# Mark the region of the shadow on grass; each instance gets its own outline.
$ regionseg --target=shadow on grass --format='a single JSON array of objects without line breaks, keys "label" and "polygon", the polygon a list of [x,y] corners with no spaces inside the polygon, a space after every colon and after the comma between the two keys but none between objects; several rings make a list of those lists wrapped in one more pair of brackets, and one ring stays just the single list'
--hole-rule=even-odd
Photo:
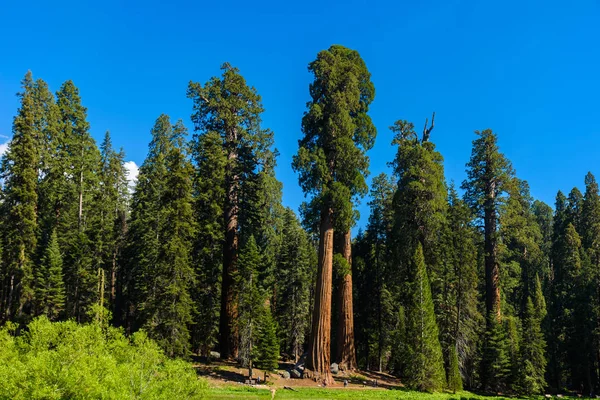
[{"label": "shadow on grass", "polygon": [[227,382],[237,382],[244,383],[247,378],[247,370],[242,369],[242,373],[238,372],[239,366],[235,361],[229,361],[219,360],[218,364],[202,363],[196,365],[197,375],[205,377],[209,377]]},{"label": "shadow on grass", "polygon": [[343,383],[346,379],[350,384],[359,385],[366,387],[404,391],[409,391],[397,380],[389,375],[373,371],[361,371],[357,374],[351,374],[347,376],[339,375],[334,375],[334,380],[339,383]]}]

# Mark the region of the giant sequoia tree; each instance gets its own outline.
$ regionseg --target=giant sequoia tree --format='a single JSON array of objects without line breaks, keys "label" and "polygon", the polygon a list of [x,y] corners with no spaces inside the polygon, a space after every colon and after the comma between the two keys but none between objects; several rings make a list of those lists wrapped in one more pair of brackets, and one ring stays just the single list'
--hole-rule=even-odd
[{"label": "giant sequoia tree", "polygon": [[220,348],[222,357],[237,356],[238,344],[236,323],[237,313],[237,296],[233,278],[236,272],[239,244],[241,202],[244,200],[240,196],[244,187],[258,171],[272,143],[272,132],[261,127],[261,115],[264,110],[261,103],[261,98],[253,87],[248,86],[238,70],[226,63],[222,67],[223,73],[222,77],[214,77],[204,84],[190,82],[187,96],[193,100],[194,110],[192,117],[197,134],[194,140],[199,140],[204,135],[211,135],[220,142],[225,154],[223,174],[216,182],[210,182],[214,186],[223,185],[224,193],[223,217],[225,230],[223,252],[220,321]]},{"label": "giant sequoia tree", "polygon": [[[330,351],[332,276],[334,237],[334,227],[346,235],[352,223],[352,210],[351,197],[365,193],[367,189],[364,178],[367,172],[368,160],[364,152],[372,146],[375,134],[374,127],[366,113],[374,95],[374,88],[365,65],[357,52],[336,45],[319,53],[316,60],[309,64],[309,69],[315,78],[310,87],[311,100],[302,121],[303,138],[299,142],[299,150],[293,161],[293,167],[300,174],[299,181],[305,193],[312,196],[311,206],[320,216],[320,232],[317,288],[307,362],[307,368],[319,379],[328,383],[332,382],[330,370]],[[351,303],[351,279],[348,274],[344,274],[341,330],[345,332],[340,344],[342,349],[338,356],[348,369],[356,366],[353,333]],[[344,249],[342,253],[348,256],[351,251]],[[346,240],[344,246],[350,245]]]}]

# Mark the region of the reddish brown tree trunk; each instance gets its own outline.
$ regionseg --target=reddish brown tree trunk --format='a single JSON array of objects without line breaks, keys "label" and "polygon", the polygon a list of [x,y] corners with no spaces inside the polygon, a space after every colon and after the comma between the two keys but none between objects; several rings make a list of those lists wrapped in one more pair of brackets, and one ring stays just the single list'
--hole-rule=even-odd
[{"label": "reddish brown tree trunk", "polygon": [[351,248],[351,231],[349,230],[343,234],[340,252],[348,264],[349,270],[345,271],[340,283],[340,298],[338,312],[337,348],[336,357],[340,370],[348,370],[352,371],[357,369],[355,344],[354,341],[353,300],[352,293],[352,280],[351,267],[352,263]]},{"label": "reddish brown tree trunk", "polygon": [[495,185],[492,181],[488,186],[486,203],[484,206],[484,237],[485,259],[486,295],[486,309],[488,316],[495,316],[499,322],[501,316],[499,278],[499,267],[497,257],[497,217],[495,207]]},{"label": "reddish brown tree trunk", "polygon": [[312,320],[312,328],[310,337],[308,354],[306,362],[305,377],[312,378],[328,385],[333,383],[330,367],[330,352],[331,316],[332,284],[333,252],[333,233],[332,210],[322,211],[320,230],[319,255],[314,308]]},{"label": "reddish brown tree trunk", "polygon": [[231,170],[235,168],[237,157],[236,145],[237,139],[237,133],[234,128],[228,136],[229,149],[228,160],[229,167],[226,173],[226,184],[227,196],[224,216],[226,229],[225,242],[223,249],[223,261],[222,280],[220,326],[220,352],[222,358],[234,358],[238,356],[237,324],[237,297],[233,277],[237,269],[237,261],[239,244],[238,229],[238,213],[239,209],[238,200],[239,176]]}]

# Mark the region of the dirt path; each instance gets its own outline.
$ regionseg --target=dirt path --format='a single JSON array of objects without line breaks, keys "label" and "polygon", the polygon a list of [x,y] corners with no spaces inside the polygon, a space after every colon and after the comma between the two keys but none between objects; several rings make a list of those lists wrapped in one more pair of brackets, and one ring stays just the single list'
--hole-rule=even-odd
[{"label": "dirt path", "polygon": [[[344,388],[345,379],[348,384],[347,388],[368,390],[373,389],[391,389],[398,388],[403,386],[398,379],[388,374],[371,371],[357,371],[349,374],[341,373],[334,375],[335,384],[326,387],[331,389]],[[209,364],[203,363],[199,363],[195,364],[198,374],[206,378],[211,386],[216,387],[223,387],[235,384],[243,385],[248,378],[248,370],[244,368],[239,368],[235,362],[225,361],[217,361]],[[309,379],[296,379],[292,378],[286,379],[281,376],[283,372],[288,370],[291,366],[290,364],[281,364],[277,374],[272,373],[267,378],[268,385],[260,384],[254,385],[254,387],[267,389],[271,390],[274,397],[274,390],[279,390],[285,387],[291,388],[318,387],[323,387],[321,384]],[[260,377],[261,383],[264,379],[264,370],[254,369],[253,374],[254,377]]]}]

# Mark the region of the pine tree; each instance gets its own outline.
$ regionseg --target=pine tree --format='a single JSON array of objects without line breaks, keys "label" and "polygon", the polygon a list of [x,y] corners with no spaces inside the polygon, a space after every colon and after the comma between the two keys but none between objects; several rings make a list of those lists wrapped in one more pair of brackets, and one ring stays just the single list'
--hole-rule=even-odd
[{"label": "pine tree", "polygon": [[132,196],[131,213],[127,235],[127,240],[122,261],[124,270],[121,306],[117,318],[125,327],[127,331],[134,331],[140,328],[148,318],[144,306],[149,297],[155,297],[156,281],[156,276],[153,272],[154,265],[157,263],[160,240],[159,231],[166,222],[165,210],[161,209],[161,203],[167,184],[167,163],[166,159],[171,147],[172,128],[169,117],[162,114],[156,121],[151,131],[152,137],[147,156],[140,168],[137,185]]},{"label": "pine tree", "polygon": [[449,378],[455,374],[453,357],[457,357],[457,364],[467,386],[473,386],[477,375],[476,367],[478,355],[477,350],[480,342],[481,330],[484,320],[479,309],[478,276],[477,272],[478,264],[476,239],[477,233],[472,223],[472,213],[466,203],[459,198],[455,188],[451,183],[448,193],[448,208],[446,222],[441,243],[442,251],[442,268],[439,276],[441,289],[438,302],[439,316],[440,339],[446,362],[446,373]]},{"label": "pine tree", "polygon": [[570,381],[573,388],[580,389],[586,380],[583,372],[586,358],[585,348],[584,325],[587,318],[581,300],[585,298],[587,294],[584,286],[583,267],[581,257],[581,239],[572,223],[568,222],[566,226],[556,236],[556,240],[553,245],[553,260],[555,268],[555,278],[553,284],[553,292],[551,312],[552,323],[555,328],[554,360],[555,378],[559,387]]},{"label": "pine tree", "polygon": [[271,311],[269,306],[265,306],[259,321],[257,340],[254,359],[255,358],[257,367],[269,371],[277,370],[279,363],[278,364],[280,348],[277,337],[276,325],[272,316]]},{"label": "pine tree", "polygon": [[587,357],[584,367],[586,371],[583,374],[585,378],[584,387],[585,393],[591,393],[597,385],[599,379],[597,370],[600,366],[600,361],[597,355],[600,350],[600,292],[599,288],[600,278],[600,193],[594,175],[588,172],[585,178],[585,190],[581,210],[581,228],[580,232],[584,254],[582,269],[584,275],[580,292],[579,307],[581,311],[585,353]]},{"label": "pine tree", "polygon": [[423,391],[437,391],[442,389],[446,383],[442,351],[438,335],[439,335],[429,281],[425,265],[422,246],[418,243],[411,266],[411,276],[409,294],[407,305],[407,330],[406,337],[410,353],[410,362],[407,368],[406,377],[409,385]]},{"label": "pine tree", "polygon": [[505,326],[498,320],[494,314],[489,314],[485,332],[485,337],[483,341],[481,367],[481,378],[484,390],[494,392],[502,392],[508,389],[509,379],[511,371],[510,349]]},{"label": "pine tree", "polygon": [[502,267],[500,271],[501,289],[505,299],[505,309],[511,315],[523,315],[528,294],[533,290],[535,276],[544,273],[546,267],[541,248],[543,241],[541,232],[532,208],[533,200],[529,192],[529,186],[526,182],[513,177],[507,185],[508,196],[505,203],[501,206],[499,219],[501,227],[499,231],[502,246],[499,251],[499,259]]},{"label": "pine tree", "polygon": [[65,300],[65,294],[63,272],[63,264],[57,237],[56,231],[53,231],[49,241],[46,245],[43,257],[40,264],[36,270],[35,285],[36,299],[37,307],[39,314],[45,315],[51,320],[57,320],[64,310]]},{"label": "pine tree", "polygon": [[389,177],[383,173],[373,178],[371,189],[370,214],[366,231],[358,235],[353,246],[354,253],[352,266],[357,298],[355,300],[356,307],[355,314],[357,329],[357,337],[359,361],[363,368],[378,370],[382,373],[390,354],[391,348],[391,336],[395,323],[394,306],[392,297],[386,281],[389,270],[391,252],[388,242],[393,221],[392,208],[392,200],[394,192],[394,185]]},{"label": "pine tree", "polygon": [[117,263],[123,244],[126,228],[127,208],[129,197],[126,171],[123,164],[125,155],[123,151],[118,152],[113,148],[110,134],[107,130],[101,146],[101,161],[100,159],[98,189],[94,191],[95,195],[93,200],[96,205],[91,223],[95,228],[88,234],[94,243],[95,251],[94,265],[96,269],[105,271],[108,275],[106,294],[110,309],[114,309],[116,299],[118,267]]},{"label": "pine tree", "polygon": [[253,375],[252,370],[255,362],[256,348],[255,350],[258,335],[261,315],[264,311],[264,299],[260,292],[258,285],[257,271],[261,262],[261,255],[255,240],[252,235],[242,249],[238,262],[238,270],[234,278],[239,294],[239,299],[238,308],[239,316],[237,321],[240,338],[239,356],[240,364],[249,369],[249,375],[251,379]]},{"label": "pine tree", "polygon": [[510,163],[499,150],[497,142],[497,137],[490,129],[482,131],[475,131],[478,138],[473,141],[473,146],[470,160],[467,164],[467,179],[463,182],[462,187],[465,191],[465,200],[475,213],[476,217],[483,220],[484,242],[484,254],[486,321],[486,333],[484,337],[482,368],[482,381],[485,388],[489,390],[505,390],[507,377],[511,370],[509,348],[506,335],[501,320],[502,311],[501,302],[501,280],[502,274],[500,270],[499,249],[498,214],[505,200],[504,196],[514,174]]},{"label": "pine tree", "polygon": [[539,298],[543,299],[540,286],[535,292],[536,304],[534,304],[531,297],[527,297],[527,302],[523,319],[523,336],[521,352],[521,365],[522,369],[521,384],[521,389],[523,393],[530,395],[542,392],[546,384],[544,376],[547,362],[545,356],[545,341],[541,329],[541,316],[545,314],[545,306]]},{"label": "pine tree", "polygon": [[[310,87],[311,99],[302,121],[303,138],[299,142],[299,150],[293,161],[293,168],[300,174],[299,181],[304,193],[313,197],[310,202],[311,214],[319,216],[320,224],[319,257],[317,285],[313,316],[313,324],[309,344],[306,376],[312,376],[327,383],[332,383],[330,368],[330,350],[333,243],[334,223],[340,232],[347,232],[351,225],[353,216],[351,198],[366,193],[367,187],[364,179],[368,164],[364,151],[372,146],[375,135],[375,130],[367,114],[368,107],[374,96],[374,90],[368,70],[357,52],[336,45],[319,53],[316,60],[308,66],[315,78]],[[355,353],[352,330],[349,325],[345,325],[346,334],[343,341],[342,361],[351,369],[355,364]],[[351,317],[353,313],[344,308],[344,315]],[[346,301],[346,306],[350,308],[351,302]],[[344,319],[344,324],[351,322]]]},{"label": "pine tree", "polygon": [[463,390],[462,380],[459,368],[459,363],[458,356],[456,351],[456,347],[452,346],[451,345],[449,355],[449,363],[447,380],[448,384],[448,389],[455,393]]},{"label": "pine tree", "polygon": [[197,320],[192,329],[193,348],[204,356],[208,356],[211,350],[218,342],[220,302],[220,283],[223,261],[223,240],[224,234],[223,211],[225,196],[224,178],[227,160],[220,136],[215,132],[208,132],[204,134],[194,134],[191,144],[192,148],[192,158],[195,164],[194,195],[194,217],[198,227],[193,254],[197,283],[192,290],[192,295],[198,310]]},{"label": "pine tree", "polygon": [[96,210],[96,205],[93,201],[98,184],[100,153],[89,131],[90,127],[87,121],[87,110],[81,103],[81,99],[77,88],[70,79],[64,83],[56,94],[59,115],[60,145],[64,151],[60,156],[61,165],[59,173],[65,175],[66,179],[59,182],[63,204],[59,205],[60,217],[56,227],[64,262],[65,280],[67,297],[66,312],[68,317],[72,317],[79,321],[87,320],[89,308],[97,302],[98,271],[94,263],[95,246],[91,239],[92,233],[96,228],[91,222],[95,219],[91,216]]},{"label": "pine tree", "polygon": [[156,294],[148,299],[144,305],[149,318],[144,325],[150,336],[158,342],[169,356],[189,354],[190,337],[188,327],[193,322],[194,308],[189,290],[194,283],[194,276],[191,260],[192,241],[195,234],[195,227],[192,210],[192,182],[193,170],[185,151],[184,139],[187,132],[181,120],[172,127],[169,150],[166,155],[167,172],[165,189],[160,199],[160,207],[165,219],[158,229],[159,247],[153,273],[156,281]]},{"label": "pine tree", "polygon": [[434,143],[429,140],[433,126],[429,129],[425,129],[421,138],[416,134],[413,123],[401,120],[395,122],[391,129],[394,134],[393,144],[398,146],[397,154],[392,164],[395,176],[398,180],[397,189],[394,198],[394,242],[398,252],[396,259],[402,269],[402,264],[409,265],[418,243],[422,244],[426,262],[430,273],[437,269],[439,256],[436,251],[439,234],[443,225],[447,205],[446,200],[447,194],[444,177],[443,158],[440,153],[436,151]]},{"label": "pine tree", "polygon": [[195,234],[195,224],[192,211],[192,182],[193,170],[186,153],[184,139],[186,131],[181,121],[172,126],[168,116],[162,114],[154,125],[148,155],[141,168],[132,203],[132,213],[125,257],[124,303],[128,330],[135,330],[144,327],[148,332],[165,350],[168,355],[186,355],[189,351],[190,338],[188,326],[193,322],[194,307],[189,290],[194,283],[194,273],[191,262],[192,245]]},{"label": "pine tree", "polygon": [[188,97],[194,101],[194,112],[192,117],[198,137],[213,132],[219,135],[226,158],[223,181],[225,196],[223,211],[225,231],[225,243],[223,247],[223,258],[220,321],[219,327],[221,356],[226,358],[237,355],[238,346],[235,328],[235,320],[237,316],[237,294],[234,289],[233,277],[236,273],[239,243],[241,203],[244,199],[241,195],[241,191],[247,181],[252,179],[267,154],[272,143],[273,132],[261,127],[261,115],[264,110],[259,96],[253,87],[249,87],[237,69],[226,63],[220,68],[224,71],[222,77],[214,77],[204,85],[190,82],[188,89]]},{"label": "pine tree", "polygon": [[302,228],[294,212],[286,207],[283,217],[282,243],[274,276],[276,281],[276,293],[274,305],[274,316],[279,329],[280,347],[283,352],[293,357],[296,362],[304,352],[305,337],[309,334],[310,324],[310,295],[314,266],[311,261],[316,257],[315,250],[307,234]]},{"label": "pine tree", "polygon": [[4,268],[2,272],[2,291],[0,301],[0,321],[19,319],[24,317],[23,312],[28,313],[31,308],[34,295],[34,282],[33,261],[37,240],[38,227],[37,222],[37,181],[39,161],[39,153],[38,149],[40,138],[35,126],[39,113],[34,100],[32,73],[28,72],[22,82],[23,91],[19,95],[21,103],[17,116],[13,119],[13,136],[7,152],[2,159],[1,178],[4,182],[1,214],[2,218]]}]

